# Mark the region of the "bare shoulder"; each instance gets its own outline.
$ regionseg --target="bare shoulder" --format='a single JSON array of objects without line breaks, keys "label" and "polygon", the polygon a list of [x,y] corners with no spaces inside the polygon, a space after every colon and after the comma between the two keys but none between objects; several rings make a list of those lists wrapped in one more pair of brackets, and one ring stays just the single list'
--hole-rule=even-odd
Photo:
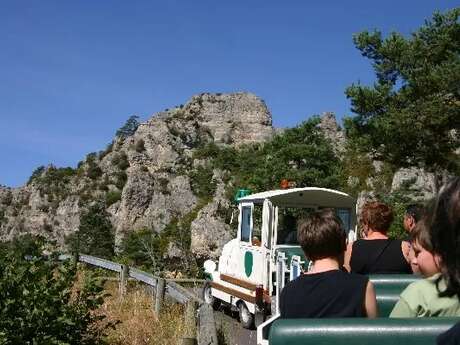
[{"label": "bare shoulder", "polygon": [[349,243],[348,242],[346,249],[344,257],[344,265],[343,265],[350,273],[351,269],[350,263],[352,252],[353,246],[353,242]]}]

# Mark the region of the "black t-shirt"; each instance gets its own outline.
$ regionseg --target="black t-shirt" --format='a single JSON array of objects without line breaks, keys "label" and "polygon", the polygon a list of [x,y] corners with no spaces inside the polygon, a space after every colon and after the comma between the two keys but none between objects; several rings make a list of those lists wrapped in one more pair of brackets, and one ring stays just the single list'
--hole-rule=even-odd
[{"label": "black t-shirt", "polygon": [[388,239],[365,240],[360,240],[353,242],[352,253],[350,262],[351,272],[362,274],[393,274],[412,273],[411,267],[405,258],[401,248],[401,241]]},{"label": "black t-shirt", "polygon": [[282,291],[280,297],[280,304],[281,318],[317,318],[350,317],[361,317],[365,316],[364,306],[365,294],[368,279],[367,277],[354,274],[350,274],[339,270],[333,270],[324,272],[302,275],[287,284]]},{"label": "black t-shirt", "polygon": [[447,331],[443,333],[442,333],[438,336],[436,341],[437,345],[460,345],[460,323],[458,323],[455,325]]}]

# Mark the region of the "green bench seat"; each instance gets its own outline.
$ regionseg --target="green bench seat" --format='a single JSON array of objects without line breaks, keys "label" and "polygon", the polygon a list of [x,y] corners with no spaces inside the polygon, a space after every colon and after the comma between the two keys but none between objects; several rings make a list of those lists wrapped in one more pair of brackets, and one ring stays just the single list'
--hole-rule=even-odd
[{"label": "green bench seat", "polygon": [[404,275],[370,275],[369,278],[373,284],[376,294],[377,303],[378,307],[379,317],[388,317],[397,301],[398,301],[401,293],[409,284],[418,280],[421,279],[419,276],[411,275]]},{"label": "green bench seat", "polygon": [[329,319],[277,319],[271,326],[269,333],[269,345],[275,345],[362,345],[374,344],[383,345],[401,345],[406,344],[433,345],[437,336],[450,328],[460,320],[460,318],[439,318],[413,318],[401,319],[379,318],[375,319],[355,318]]}]

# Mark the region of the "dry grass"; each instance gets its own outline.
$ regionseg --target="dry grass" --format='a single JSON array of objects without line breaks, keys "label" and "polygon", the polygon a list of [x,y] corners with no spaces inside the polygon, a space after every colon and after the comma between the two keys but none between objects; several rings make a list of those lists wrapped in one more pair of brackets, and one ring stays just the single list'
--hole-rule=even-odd
[{"label": "dry grass", "polygon": [[165,304],[159,316],[154,315],[151,295],[144,290],[141,286],[131,287],[123,299],[120,299],[118,292],[118,285],[114,282],[108,282],[106,291],[112,296],[106,298],[105,302],[100,312],[105,315],[109,321],[120,321],[115,330],[108,333],[108,343],[118,345],[146,345],[150,344],[163,345],[178,344],[183,336],[185,328],[184,323],[184,310],[183,306],[175,304]]}]

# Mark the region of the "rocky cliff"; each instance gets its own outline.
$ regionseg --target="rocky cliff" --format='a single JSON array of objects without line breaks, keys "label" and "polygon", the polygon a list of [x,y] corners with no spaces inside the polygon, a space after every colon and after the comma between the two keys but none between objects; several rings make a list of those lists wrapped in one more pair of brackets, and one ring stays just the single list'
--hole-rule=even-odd
[{"label": "rocky cliff", "polygon": [[139,125],[133,135],[116,137],[106,150],[88,155],[79,165],[77,169],[58,169],[52,166],[36,172],[30,182],[21,188],[0,187],[0,237],[7,240],[23,232],[45,235],[63,245],[65,237],[78,229],[81,212],[95,199],[105,199],[116,234],[116,244],[130,231],[145,228],[160,232],[174,220],[180,219],[193,212],[194,218],[190,226],[192,249],[196,254],[217,254],[218,248],[229,239],[231,231],[218,212],[231,206],[224,196],[223,182],[219,176],[219,171],[215,171],[213,180],[217,184],[214,199],[203,202],[192,190],[189,172],[201,162],[192,158],[196,148],[212,142],[218,145],[238,146],[244,144],[264,141],[272,137],[274,132],[271,115],[264,102],[253,94],[245,93],[228,94],[203,94],[192,97],[185,105],[156,114],[146,122]]},{"label": "rocky cliff", "polygon": [[[273,128],[271,115],[264,102],[253,94],[245,93],[228,94],[203,94],[192,97],[186,104],[154,115],[147,121],[138,125],[130,135],[118,135],[104,151],[89,154],[75,169],[49,167],[36,170],[27,185],[21,188],[0,187],[0,239],[9,239],[23,232],[43,235],[63,245],[66,237],[78,230],[82,214],[94,200],[103,200],[115,231],[115,244],[119,243],[129,232],[144,229],[159,233],[172,224],[181,224],[189,237],[190,249],[194,255],[205,257],[219,256],[222,245],[234,236],[235,226],[230,226],[228,220],[233,208],[225,191],[227,183],[224,172],[217,169],[209,171],[208,180],[212,196],[203,198],[196,190],[193,179],[203,171],[198,169],[206,165],[207,157],[196,158],[195,153],[201,148],[211,143],[225,147],[238,147],[244,144],[263,142],[282,132]],[[343,155],[346,140],[332,113],[324,113],[318,126],[331,143],[336,155]],[[404,181],[410,180],[420,185],[425,199],[432,195],[431,176],[421,171],[412,169],[398,171],[393,180],[393,189],[397,189]],[[167,255],[182,256],[180,248],[170,244]],[[376,168],[375,178],[380,173]]]}]

